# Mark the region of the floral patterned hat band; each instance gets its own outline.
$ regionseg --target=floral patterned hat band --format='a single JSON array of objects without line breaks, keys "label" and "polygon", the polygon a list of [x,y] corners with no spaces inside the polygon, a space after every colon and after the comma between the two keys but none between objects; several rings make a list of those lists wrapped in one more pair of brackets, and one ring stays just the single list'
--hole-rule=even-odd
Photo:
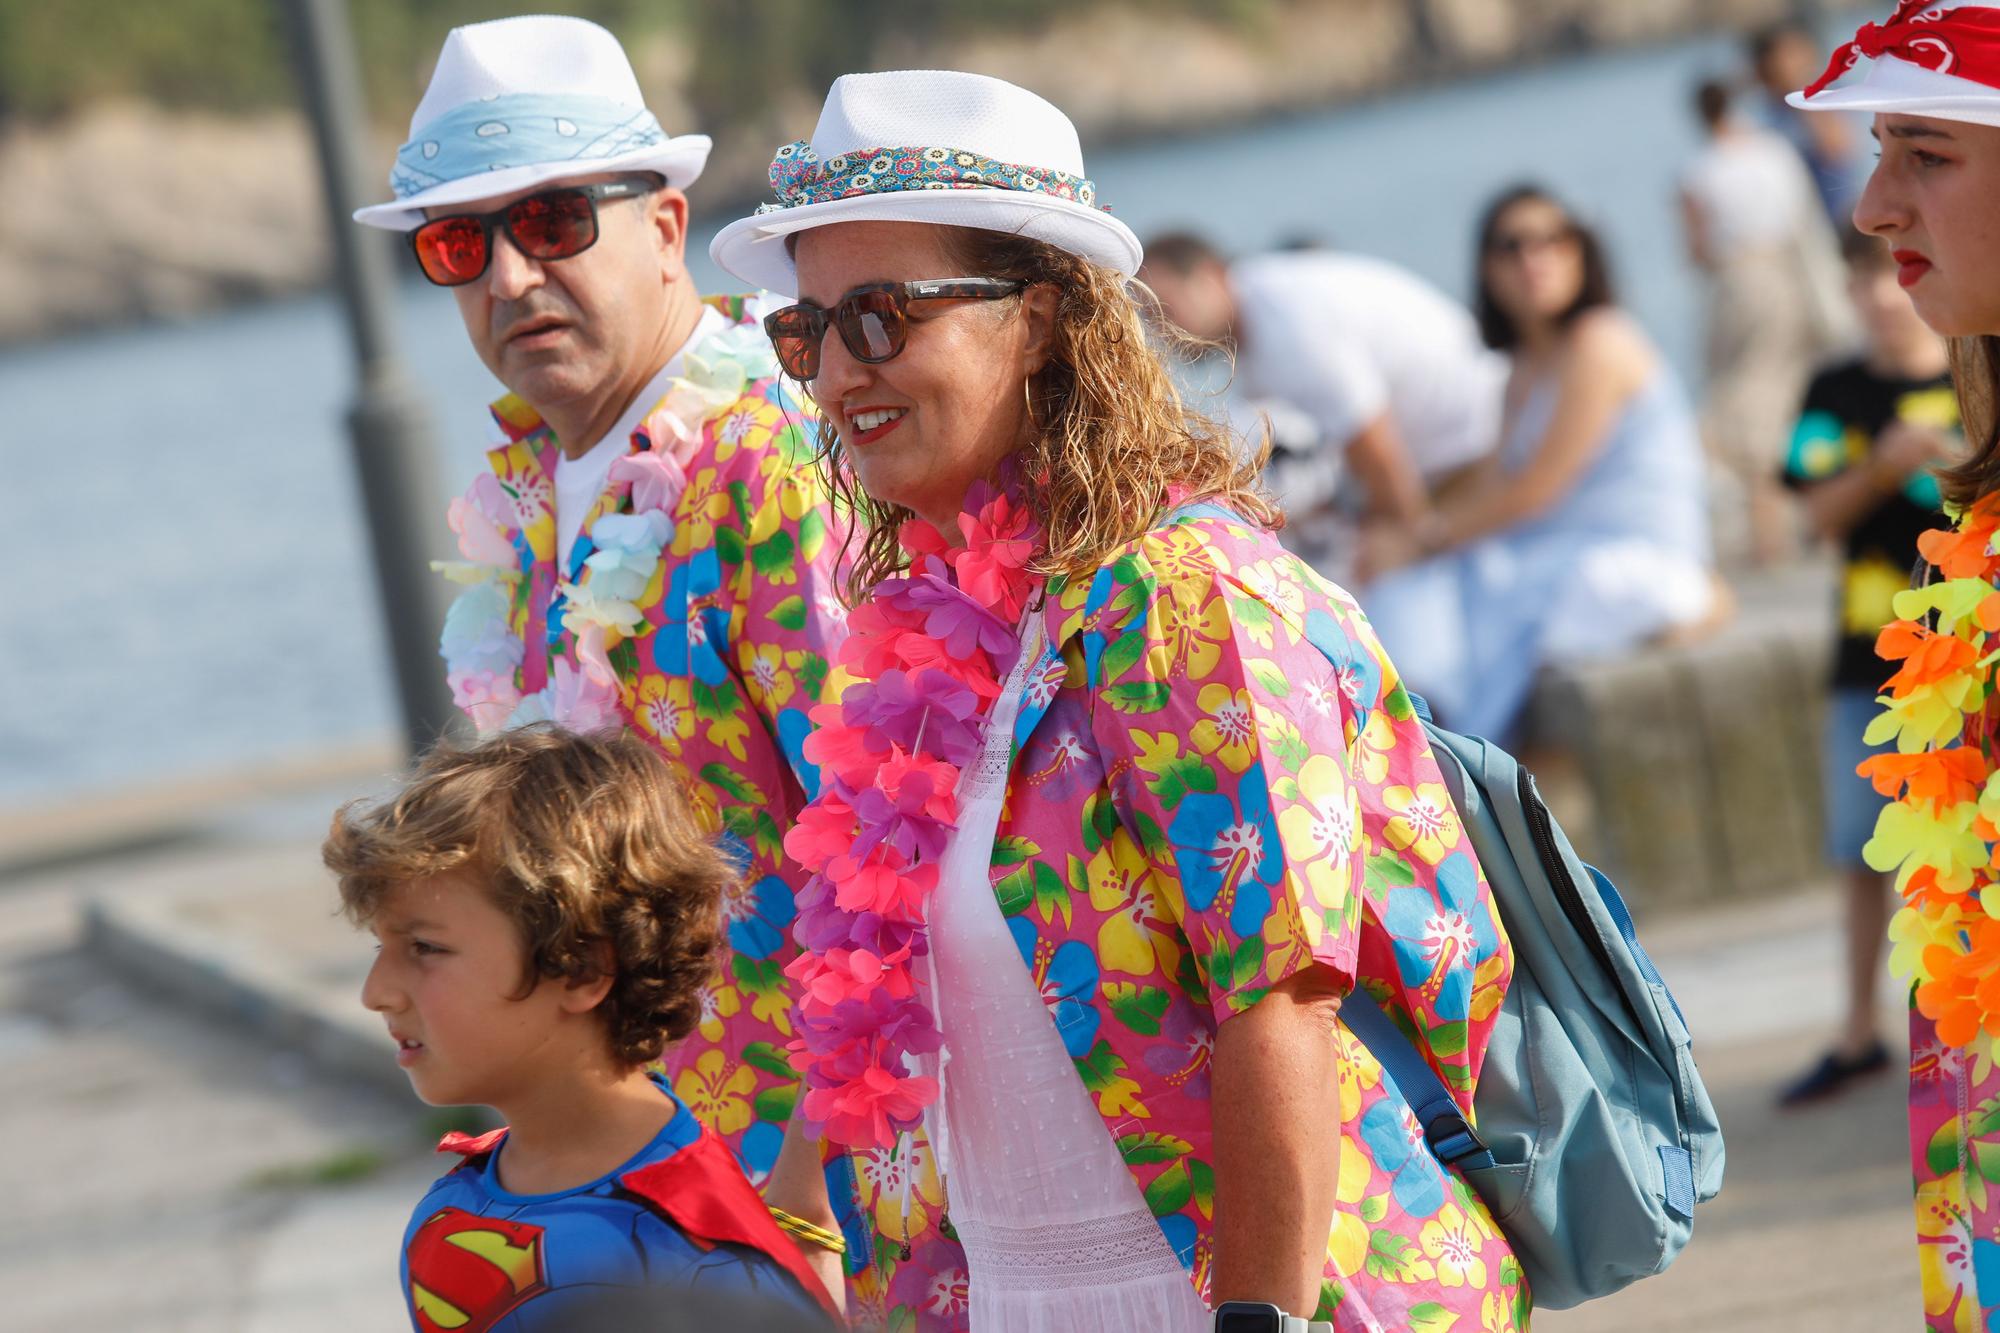
[{"label": "floral patterned hat band", "polygon": [[841,199],[914,190],[989,189],[1038,194],[1095,208],[1096,190],[1090,179],[1053,169],[1004,162],[969,151],[942,147],[877,147],[857,149],[820,161],[809,142],[800,140],[780,148],[773,160],[768,175],[779,202],[760,205],[758,215]]}]

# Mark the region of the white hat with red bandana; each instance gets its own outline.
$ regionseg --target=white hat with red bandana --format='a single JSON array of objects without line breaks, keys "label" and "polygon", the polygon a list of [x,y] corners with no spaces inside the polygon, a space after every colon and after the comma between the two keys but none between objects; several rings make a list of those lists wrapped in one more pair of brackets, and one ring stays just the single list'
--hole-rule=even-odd
[{"label": "white hat with red bandana", "polygon": [[1824,75],[1786,100],[1801,109],[1904,114],[2000,127],[2000,5],[1979,0],[1902,0],[1885,22],[1864,24],[1851,41],[1837,48]]}]

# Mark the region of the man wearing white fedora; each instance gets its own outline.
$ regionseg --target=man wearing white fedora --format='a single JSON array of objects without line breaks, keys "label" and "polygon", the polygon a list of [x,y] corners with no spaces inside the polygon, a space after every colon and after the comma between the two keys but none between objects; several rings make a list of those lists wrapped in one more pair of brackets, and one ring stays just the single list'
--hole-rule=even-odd
[{"label": "man wearing white fedora", "polygon": [[390,177],[396,199],[355,213],[358,223],[407,232],[425,277],[452,291],[477,354],[511,393],[491,408],[503,437],[483,473],[449,513],[464,559],[442,569],[466,588],[447,616],[441,647],[455,697],[481,731],[547,719],[576,730],[630,726],[652,741],[684,776],[699,811],[745,868],[724,902],[730,958],[704,997],[702,1024],[667,1059],[677,1095],[736,1149],[755,1180],[774,1166],[792,1101],[791,926],[801,874],[781,840],[819,781],[802,751],[845,621],[833,576],[841,544],[803,432],[811,414],[781,383],[755,298],[701,299],[684,265],[687,197],[710,152],[706,136],[668,136],[646,106],[620,43],[602,27],[574,18],[532,15],[452,29]]}]

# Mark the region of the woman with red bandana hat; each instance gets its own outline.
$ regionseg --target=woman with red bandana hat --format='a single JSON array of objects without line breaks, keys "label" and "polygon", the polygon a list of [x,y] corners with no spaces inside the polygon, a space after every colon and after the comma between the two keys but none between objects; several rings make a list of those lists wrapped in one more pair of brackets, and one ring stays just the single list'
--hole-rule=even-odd
[{"label": "woman with red bandana hat", "polygon": [[1871,743],[1896,738],[1898,752],[1870,758],[1860,769],[1891,799],[1864,854],[1878,870],[1896,869],[1905,902],[1890,926],[1892,971],[1912,984],[1911,1130],[1920,1264],[1927,1330],[1969,1333],[2000,1329],[2000,919],[2000,710],[1994,661],[2000,646],[2000,557],[1992,553],[2000,522],[2000,107],[2000,5],[1959,0],[1904,0],[1884,23],[1864,25],[1819,80],[1789,100],[1801,108],[1873,112],[1881,159],[1855,212],[1856,227],[1886,239],[1920,316],[1949,338],[1971,457],[1940,477],[1959,526],[1926,536],[1918,545],[1929,565],[1919,588],[1898,595],[1899,620],[1883,631],[1878,650],[1899,667],[1885,687],[1886,710],[1867,732]]}]

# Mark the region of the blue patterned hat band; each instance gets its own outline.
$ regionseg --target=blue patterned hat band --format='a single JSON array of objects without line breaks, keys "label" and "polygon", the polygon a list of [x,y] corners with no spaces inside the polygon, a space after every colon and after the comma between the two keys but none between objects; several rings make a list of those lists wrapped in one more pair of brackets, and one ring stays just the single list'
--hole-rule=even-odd
[{"label": "blue patterned hat band", "polygon": [[1095,205],[1096,190],[1091,180],[1054,169],[1011,164],[963,150],[940,147],[881,147],[857,149],[820,161],[807,141],[798,141],[779,149],[768,173],[779,202],[758,207],[759,215],[838,199],[911,190],[994,189],[1044,195],[1088,206]]},{"label": "blue patterned hat band", "polygon": [[575,95],[509,94],[461,105],[429,122],[413,140],[400,148],[390,180],[397,199],[407,199],[423,191],[470,176],[521,167],[575,163],[577,174],[590,173],[593,164],[665,142],[666,135],[650,110],[607,99]]}]

